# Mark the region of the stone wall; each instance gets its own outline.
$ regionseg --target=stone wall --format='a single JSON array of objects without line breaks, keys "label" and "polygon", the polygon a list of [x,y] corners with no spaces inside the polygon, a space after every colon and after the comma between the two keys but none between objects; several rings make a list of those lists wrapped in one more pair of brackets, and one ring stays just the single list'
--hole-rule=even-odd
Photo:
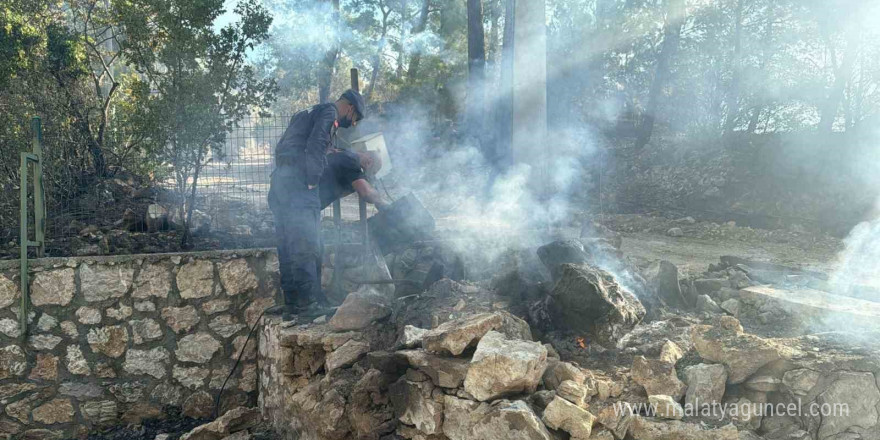
[{"label": "stone wall", "polygon": [[[19,330],[20,282],[18,261],[0,262],[0,438],[24,436],[28,438],[82,438],[99,427],[137,422],[145,418],[161,417],[169,407],[181,407],[186,416],[209,417],[218,391],[230,371],[250,329],[264,309],[275,304],[278,264],[276,254],[262,250],[243,251],[33,260],[31,264],[28,336],[22,339]],[[257,403],[256,336],[248,344],[243,360],[227,385],[221,407]]]}]

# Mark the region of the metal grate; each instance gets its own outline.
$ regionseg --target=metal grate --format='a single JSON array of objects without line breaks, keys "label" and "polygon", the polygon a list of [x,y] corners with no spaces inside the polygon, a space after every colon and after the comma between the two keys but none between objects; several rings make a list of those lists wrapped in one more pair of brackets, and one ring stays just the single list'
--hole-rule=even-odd
[{"label": "metal grate", "polygon": [[[79,140],[59,138],[52,121],[44,121],[44,171],[47,209],[46,256],[109,255],[179,251],[182,234],[178,226],[184,197],[169,164],[161,164],[151,173],[139,172],[130,173],[122,169],[111,167],[108,177],[100,179],[78,170],[89,169],[87,151]],[[236,249],[274,246],[274,223],[267,201],[271,173],[274,167],[273,152],[290,119],[290,115],[250,116],[239,122],[227,135],[224,142],[210,153],[207,162],[199,174],[192,221],[193,233],[188,250]],[[359,215],[357,197],[351,195],[342,202],[342,219],[347,222],[357,221]],[[19,249],[10,245],[0,249],[0,258],[17,258]],[[162,219],[161,215],[147,216],[150,212],[159,213],[168,212],[168,221],[153,221],[149,219]],[[323,214],[326,219],[333,216],[329,207]],[[112,164],[117,157],[107,161]]]}]

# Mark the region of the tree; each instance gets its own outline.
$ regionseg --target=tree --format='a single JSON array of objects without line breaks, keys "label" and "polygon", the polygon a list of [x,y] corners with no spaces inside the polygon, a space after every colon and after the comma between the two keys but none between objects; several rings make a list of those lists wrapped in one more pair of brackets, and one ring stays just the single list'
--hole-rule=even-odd
[{"label": "tree", "polygon": [[669,80],[670,72],[670,65],[677,52],[681,35],[681,30],[685,17],[684,0],[666,0],[666,17],[664,23],[664,35],[662,45],[657,59],[655,75],[648,96],[648,102],[639,131],[639,135],[636,144],[636,149],[641,150],[650,140],[653,133],[657,112],[664,88]]},{"label": "tree", "polygon": [[250,51],[267,39],[272,17],[258,0],[241,0],[235,8],[239,20],[216,31],[213,24],[223,11],[223,0],[115,0],[116,15],[123,24],[127,39],[123,49],[128,60],[143,77],[142,81],[157,93],[149,102],[152,113],[160,116],[159,124],[163,148],[159,155],[173,167],[177,191],[181,197],[178,209],[183,222],[182,246],[188,245],[189,227],[197,193],[200,172],[213,160],[222,156],[221,148],[230,129],[255,108],[266,108],[273,100],[276,87],[273,80],[258,77],[255,68],[247,63],[246,57]]},{"label": "tree", "polygon": [[336,70],[336,65],[340,50],[338,34],[340,30],[339,28],[340,20],[340,4],[339,0],[327,0],[331,3],[330,12],[330,21],[335,30],[331,33],[332,42],[331,46],[324,55],[319,72],[318,77],[319,100],[322,104],[328,102],[330,97],[330,90],[333,76]]},{"label": "tree", "polygon": [[466,112],[468,132],[472,135],[477,135],[482,131],[484,121],[486,81],[485,70],[486,59],[485,52],[485,40],[483,24],[482,0],[467,0],[468,27],[467,38],[468,65],[467,100]]}]

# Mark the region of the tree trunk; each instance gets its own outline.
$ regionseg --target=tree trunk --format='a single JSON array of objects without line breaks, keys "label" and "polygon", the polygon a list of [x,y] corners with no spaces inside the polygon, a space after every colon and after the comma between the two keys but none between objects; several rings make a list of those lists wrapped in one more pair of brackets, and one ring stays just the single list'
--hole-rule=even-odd
[{"label": "tree trunk", "polygon": [[737,0],[735,14],[735,28],[733,38],[734,50],[732,62],[732,76],[727,101],[727,116],[723,131],[725,136],[733,133],[736,124],[737,117],[739,113],[739,103],[740,87],[742,67],[742,19],[744,4],[744,0]]},{"label": "tree trunk", "polygon": [[513,98],[512,94],[513,88],[513,64],[514,22],[515,0],[504,0],[504,26],[503,30],[500,73],[500,83],[497,95],[494,99],[496,111],[493,138],[488,147],[492,149],[489,159],[497,172],[512,165],[512,138]]},{"label": "tree trunk", "polygon": [[401,20],[399,46],[399,52],[395,74],[396,79],[401,79],[403,75],[403,68],[406,51],[405,39],[406,41],[406,26],[404,25],[407,21],[409,16],[408,11],[408,0],[400,0],[401,7],[400,14]]},{"label": "tree trunk", "polygon": [[648,102],[636,143],[636,150],[641,150],[650,140],[653,133],[657,111],[663,90],[669,80],[670,72],[670,64],[678,49],[682,27],[684,20],[684,0],[666,0],[666,15],[664,25],[664,37],[657,63],[656,72],[649,93]]},{"label": "tree trunk", "polygon": [[841,65],[835,69],[835,79],[832,87],[825,99],[820,108],[820,112],[819,133],[831,133],[847,84],[851,77],[857,53],[857,40],[856,31],[849,26],[846,31],[847,35],[847,45]]},{"label": "tree trunk", "polygon": [[[410,61],[409,68],[407,72],[407,81],[409,84],[413,84],[419,72],[422,47],[418,45],[413,51]],[[418,21],[414,27],[412,32],[414,36],[420,34],[426,30],[429,14],[430,0],[423,0],[422,7],[421,5]]]},{"label": "tree trunk", "polygon": [[485,44],[481,0],[467,0],[468,30],[468,76],[467,87],[466,124],[469,135],[479,136],[484,124],[485,104]]},{"label": "tree trunk", "polygon": [[[327,52],[322,60],[317,77],[318,81],[319,97],[319,102],[324,103],[329,102],[332,79],[334,75],[339,51],[339,43],[337,39]],[[339,10],[340,12],[339,0],[331,0],[332,4],[332,16],[331,20],[334,26],[338,31],[339,23]],[[338,35],[338,32],[333,34]]]}]

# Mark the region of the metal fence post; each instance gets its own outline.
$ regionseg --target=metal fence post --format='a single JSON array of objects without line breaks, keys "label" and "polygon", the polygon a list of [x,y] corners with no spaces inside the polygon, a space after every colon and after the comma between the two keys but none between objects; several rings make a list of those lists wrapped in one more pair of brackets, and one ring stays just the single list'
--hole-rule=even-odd
[{"label": "metal fence post", "polygon": [[[42,177],[42,134],[41,121],[39,117],[33,117],[31,126],[33,134],[32,145],[33,153],[22,152],[20,166],[20,275],[21,293],[20,316],[20,331],[22,340],[26,340],[29,296],[29,278],[28,251],[30,247],[35,247],[39,258],[44,255],[45,243],[45,201]],[[35,241],[30,241],[28,230],[29,223],[28,208],[28,168],[29,162],[34,162],[34,204],[35,216],[34,220]]]},{"label": "metal fence post", "polygon": [[[369,231],[367,219],[367,209],[366,202],[363,198],[359,196],[359,215],[361,230],[363,238],[365,261],[372,255],[369,236]],[[356,91],[359,91],[359,76],[358,69],[353,68],[350,70],[351,80],[351,88]]]}]

